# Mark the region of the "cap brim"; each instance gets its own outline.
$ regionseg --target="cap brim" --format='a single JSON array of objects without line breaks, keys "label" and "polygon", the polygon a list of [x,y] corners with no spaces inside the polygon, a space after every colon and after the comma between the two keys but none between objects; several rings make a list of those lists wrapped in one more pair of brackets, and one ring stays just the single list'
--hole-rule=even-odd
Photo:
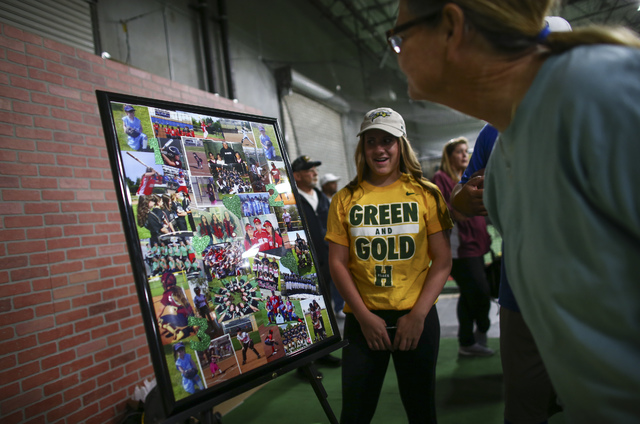
[{"label": "cap brim", "polygon": [[387,125],[379,123],[375,124],[374,124],[367,126],[367,128],[361,130],[357,135],[358,137],[362,134],[372,129],[378,129],[386,132],[394,136],[395,137],[400,137],[404,135],[404,132],[401,131],[394,127]]}]

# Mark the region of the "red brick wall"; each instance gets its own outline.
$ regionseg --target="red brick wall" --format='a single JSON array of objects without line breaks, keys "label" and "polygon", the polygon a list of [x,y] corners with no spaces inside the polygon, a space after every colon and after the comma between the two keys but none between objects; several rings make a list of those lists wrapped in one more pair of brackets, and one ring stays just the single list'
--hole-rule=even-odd
[{"label": "red brick wall", "polygon": [[153,375],[125,241],[94,91],[99,89],[255,114],[259,111],[210,94],[88,53],[0,23],[0,221],[0,364],[0,417],[2,422],[98,423],[117,422],[137,385]]}]

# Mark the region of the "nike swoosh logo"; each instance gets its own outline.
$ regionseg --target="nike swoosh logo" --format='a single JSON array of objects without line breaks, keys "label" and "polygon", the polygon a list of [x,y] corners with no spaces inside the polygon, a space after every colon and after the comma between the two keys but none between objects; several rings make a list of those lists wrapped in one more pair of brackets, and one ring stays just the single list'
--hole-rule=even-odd
[{"label": "nike swoosh logo", "polygon": [[406,194],[407,196],[414,195],[416,194],[411,192],[406,192]]}]

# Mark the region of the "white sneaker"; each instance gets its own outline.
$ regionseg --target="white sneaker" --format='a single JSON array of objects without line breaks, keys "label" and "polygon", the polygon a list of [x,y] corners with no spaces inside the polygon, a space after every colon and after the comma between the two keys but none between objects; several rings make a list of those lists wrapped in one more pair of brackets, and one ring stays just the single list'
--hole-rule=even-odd
[{"label": "white sneaker", "polygon": [[483,333],[479,331],[475,331],[474,334],[474,336],[476,343],[486,347],[488,346],[487,341],[487,333]]},{"label": "white sneaker", "polygon": [[459,346],[459,354],[465,356],[473,356],[486,357],[491,356],[495,353],[493,350],[478,343],[476,343],[470,346]]}]

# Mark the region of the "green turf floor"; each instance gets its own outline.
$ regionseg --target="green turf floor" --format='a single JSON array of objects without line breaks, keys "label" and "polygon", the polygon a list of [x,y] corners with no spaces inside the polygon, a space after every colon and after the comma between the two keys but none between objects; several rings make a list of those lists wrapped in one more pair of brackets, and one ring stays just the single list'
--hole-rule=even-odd
[{"label": "green turf floor", "polygon": [[[438,420],[439,424],[502,424],[503,420],[502,372],[499,353],[489,358],[459,358],[457,352],[458,347],[456,339],[441,339],[439,358],[437,368],[436,399]],[[250,424],[257,423],[300,424],[325,423],[329,422],[311,386],[293,371],[267,384],[222,418],[223,424]],[[400,400],[392,360],[388,372],[373,423],[383,424],[407,423]],[[324,375],[323,385],[328,394],[328,400],[336,416],[339,417],[341,407],[340,368],[318,367]],[[562,414],[557,414],[549,424],[564,424]],[[499,339],[489,339],[489,347],[498,350]]]}]

